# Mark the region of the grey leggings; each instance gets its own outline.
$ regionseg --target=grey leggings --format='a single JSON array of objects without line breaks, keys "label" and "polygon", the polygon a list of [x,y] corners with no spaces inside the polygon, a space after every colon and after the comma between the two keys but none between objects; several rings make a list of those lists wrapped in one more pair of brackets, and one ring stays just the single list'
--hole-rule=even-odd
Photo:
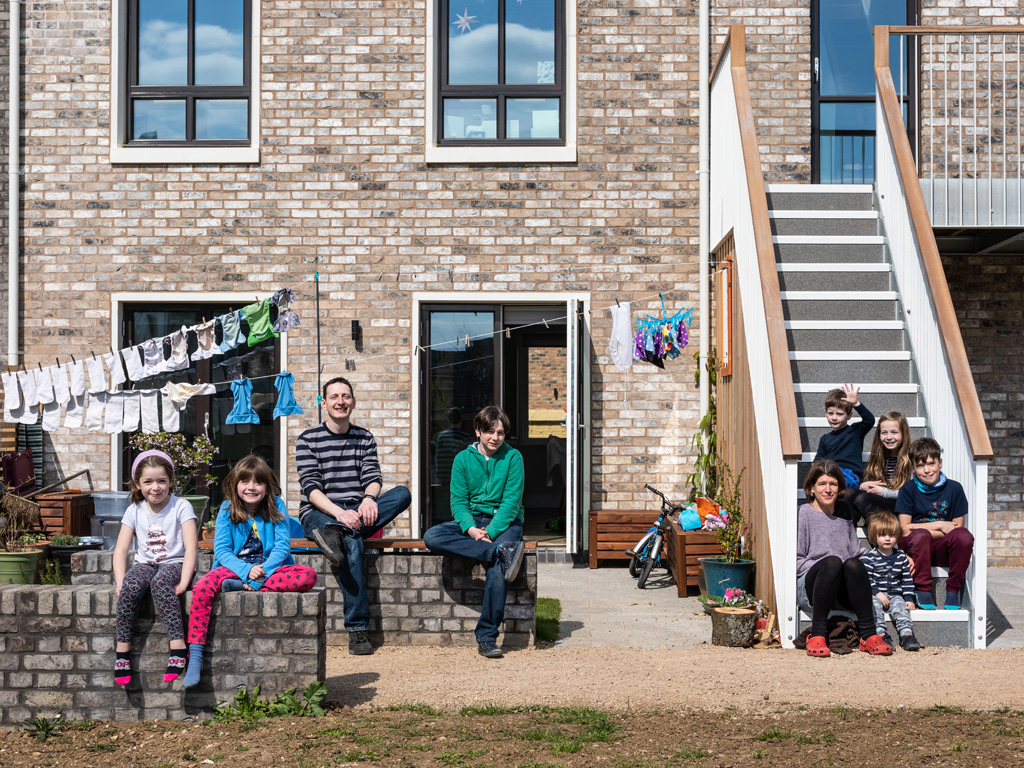
[{"label": "grey leggings", "polygon": [[155,565],[137,562],[125,573],[116,609],[116,642],[121,643],[130,643],[132,636],[132,631],[140,609],[141,603],[147,591],[151,590],[158,614],[165,627],[169,641],[184,639],[184,631],[180,599],[174,591],[181,577],[182,563]]}]

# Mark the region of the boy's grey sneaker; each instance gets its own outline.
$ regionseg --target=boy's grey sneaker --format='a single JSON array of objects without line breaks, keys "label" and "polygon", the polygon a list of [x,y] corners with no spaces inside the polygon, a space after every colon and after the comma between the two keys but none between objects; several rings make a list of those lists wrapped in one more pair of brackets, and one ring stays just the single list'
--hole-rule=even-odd
[{"label": "boy's grey sneaker", "polygon": [[501,658],[503,655],[503,651],[494,641],[485,641],[478,644],[478,653],[487,658]]},{"label": "boy's grey sneaker", "polygon": [[496,552],[497,559],[501,564],[504,574],[506,582],[510,583],[515,580],[521,565],[525,549],[525,543],[521,540],[514,542],[508,542],[500,544]]},{"label": "boy's grey sneaker", "polygon": [[371,655],[373,652],[373,648],[368,638],[366,631],[358,630],[349,633],[349,651],[350,655]]},{"label": "boy's grey sneaker", "polygon": [[312,530],[312,537],[319,547],[324,555],[332,565],[340,565],[345,559],[341,546],[341,533],[333,526],[326,526]]},{"label": "boy's grey sneaker", "polygon": [[923,647],[912,633],[911,634],[900,636],[900,644],[904,651],[917,651]]}]

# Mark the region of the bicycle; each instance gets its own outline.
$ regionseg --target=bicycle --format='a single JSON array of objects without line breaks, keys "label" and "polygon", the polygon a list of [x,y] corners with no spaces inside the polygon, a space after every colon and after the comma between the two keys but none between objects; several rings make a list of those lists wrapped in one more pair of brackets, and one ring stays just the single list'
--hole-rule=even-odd
[{"label": "bicycle", "polygon": [[638,578],[638,588],[643,589],[651,572],[655,566],[661,567],[661,555],[662,547],[666,534],[670,531],[672,519],[682,511],[683,506],[674,504],[667,499],[664,494],[648,484],[645,488],[661,498],[662,502],[660,515],[652,526],[631,550],[627,550],[626,554],[631,556],[629,567],[629,572],[632,577]]}]

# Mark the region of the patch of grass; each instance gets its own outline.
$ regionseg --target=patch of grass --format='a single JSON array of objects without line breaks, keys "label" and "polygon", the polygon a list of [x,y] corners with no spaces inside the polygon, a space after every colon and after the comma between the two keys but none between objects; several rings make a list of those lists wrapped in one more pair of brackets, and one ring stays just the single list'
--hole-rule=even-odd
[{"label": "patch of grass", "polygon": [[532,761],[527,763],[515,763],[513,768],[564,768],[563,764],[547,763],[540,763]]},{"label": "patch of grass", "polygon": [[339,737],[353,735],[357,732],[354,727],[334,727],[317,730],[313,732],[313,736]]},{"label": "patch of grass", "polygon": [[842,706],[834,706],[829,711],[830,713],[835,715],[842,721],[849,721],[854,719],[854,716],[849,708]]},{"label": "patch of grass", "polygon": [[296,694],[296,688],[289,689],[270,700],[260,699],[260,684],[255,685],[251,693],[243,686],[235,693],[234,702],[216,708],[213,720],[220,723],[241,719],[247,726],[253,726],[266,717],[323,717],[326,713],[320,705],[327,693],[326,683],[322,681],[312,682],[303,692],[301,700]]},{"label": "patch of grass", "polygon": [[407,750],[426,752],[432,748],[429,745],[420,743],[412,743],[408,744],[404,744],[403,748]]},{"label": "patch of grass", "polygon": [[249,751],[250,748],[245,746],[239,746],[234,750],[237,752],[245,752]]},{"label": "patch of grass", "polygon": [[391,705],[386,708],[387,711],[406,711],[433,717],[438,717],[442,715],[442,712],[426,704],[420,703],[408,703],[406,704]]},{"label": "patch of grass", "polygon": [[538,597],[536,603],[536,636],[538,641],[553,642],[559,639],[559,622],[562,610],[560,600],[553,598],[542,598]]},{"label": "patch of grass", "polygon": [[467,728],[462,727],[457,730],[455,738],[461,741],[467,741],[482,740],[483,737],[474,733]]},{"label": "patch of grass", "polygon": [[788,731],[783,731],[777,727],[775,727],[756,736],[754,740],[761,741],[780,740],[796,738],[796,734]]},{"label": "patch of grass", "polygon": [[561,723],[582,725],[584,729],[579,738],[584,741],[596,741],[605,742],[613,740],[613,736],[621,729],[613,721],[609,713],[587,708],[556,708],[552,710],[555,722]]},{"label": "patch of grass", "polygon": [[967,751],[968,747],[968,743],[966,739],[962,739],[955,741],[950,740],[950,749],[955,752],[963,752]]},{"label": "patch of grass", "polygon": [[443,750],[434,756],[438,762],[451,768],[461,768],[467,765],[466,761],[475,759],[482,756],[487,753],[487,748],[476,748],[478,749],[457,750],[453,749]]},{"label": "patch of grass", "polygon": [[93,719],[81,719],[79,720],[75,720],[67,721],[64,726],[64,730],[73,731],[86,732],[91,730],[95,727],[96,723]]},{"label": "patch of grass", "polygon": [[768,749],[766,748],[756,750],[752,749],[750,753],[752,758],[757,759],[762,759],[768,755]]},{"label": "patch of grass", "polygon": [[936,705],[928,709],[928,711],[941,714],[958,713],[964,713],[965,711],[964,707],[958,706]]},{"label": "patch of grass", "polygon": [[697,749],[693,750],[689,749],[685,749],[675,753],[673,756],[676,759],[680,759],[686,761],[698,761],[712,756],[712,753],[701,749]]},{"label": "patch of grass", "polygon": [[797,744],[833,744],[836,738],[834,733],[830,731],[827,731],[817,736],[798,735],[797,740]]},{"label": "patch of grass", "polygon": [[496,705],[485,705],[476,707],[472,706],[463,707],[459,713],[462,717],[479,716],[497,716],[517,713],[521,711],[520,707]]}]

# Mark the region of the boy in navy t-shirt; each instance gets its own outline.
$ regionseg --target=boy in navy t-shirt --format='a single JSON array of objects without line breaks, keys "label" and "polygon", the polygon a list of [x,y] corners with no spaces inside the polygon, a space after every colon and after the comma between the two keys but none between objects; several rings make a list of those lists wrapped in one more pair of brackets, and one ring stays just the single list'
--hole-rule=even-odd
[{"label": "boy in navy t-shirt", "polygon": [[903,534],[898,546],[913,560],[915,567],[914,579],[918,608],[935,610],[936,604],[933,589],[932,565],[948,566],[944,609],[960,609],[960,592],[973,552],[974,536],[963,526],[969,508],[962,485],[942,474],[941,448],[935,439],[924,437],[912,442],[909,452],[916,476],[903,485],[897,498],[895,511],[899,518]]},{"label": "boy in navy t-shirt", "polygon": [[[829,459],[837,463],[842,470],[847,488],[854,489],[858,487],[863,473],[863,440],[875,423],[875,418],[867,408],[859,402],[859,389],[847,384],[841,389],[833,389],[827,393],[825,402],[826,418],[832,431],[820,437],[814,462],[824,459]],[[850,426],[849,421],[855,408],[862,420]]]}]

